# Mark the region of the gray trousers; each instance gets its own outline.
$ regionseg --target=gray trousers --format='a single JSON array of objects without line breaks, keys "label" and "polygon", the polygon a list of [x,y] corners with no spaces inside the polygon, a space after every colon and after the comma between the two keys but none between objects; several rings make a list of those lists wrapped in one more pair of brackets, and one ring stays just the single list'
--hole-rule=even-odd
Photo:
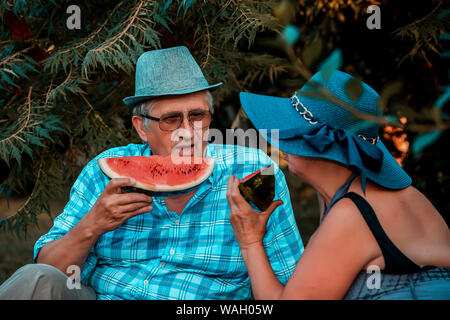
[{"label": "gray trousers", "polygon": [[67,285],[68,276],[58,269],[52,266],[44,264],[27,264],[19,269],[0,286],[0,300],[96,300],[96,293],[92,288],[82,285],[80,289],[70,289]]}]

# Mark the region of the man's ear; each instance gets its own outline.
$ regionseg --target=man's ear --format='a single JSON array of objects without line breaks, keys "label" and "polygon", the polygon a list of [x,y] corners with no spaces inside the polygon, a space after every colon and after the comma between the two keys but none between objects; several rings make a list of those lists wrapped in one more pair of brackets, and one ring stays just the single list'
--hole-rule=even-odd
[{"label": "man's ear", "polygon": [[147,136],[146,131],[144,128],[143,122],[144,122],[142,118],[137,116],[133,116],[132,118],[132,122],[135,129],[138,134],[143,141],[148,142],[147,140]]}]

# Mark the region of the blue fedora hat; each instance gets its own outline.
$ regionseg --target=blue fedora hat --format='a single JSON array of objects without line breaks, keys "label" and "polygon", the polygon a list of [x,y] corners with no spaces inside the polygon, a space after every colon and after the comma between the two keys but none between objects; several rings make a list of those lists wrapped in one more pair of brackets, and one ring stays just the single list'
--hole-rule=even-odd
[{"label": "blue fedora hat", "polygon": [[222,82],[213,85],[209,85],[202,72],[199,66],[189,51],[185,46],[177,46],[177,47],[148,51],[142,54],[137,61],[135,77],[135,95],[123,99],[124,103],[131,107],[139,103],[158,96],[186,94],[209,89],[213,90],[222,84]]},{"label": "blue fedora hat", "polygon": [[356,117],[353,113],[317,95],[317,84],[327,88],[331,93],[342,101],[361,112],[371,115],[379,115],[379,110],[377,106],[379,96],[377,92],[365,83],[361,82],[362,92],[359,98],[355,101],[346,93],[345,85],[349,80],[356,79],[349,74],[339,71],[334,71],[326,80],[321,72],[316,73],[301,89],[290,98],[284,98],[241,92],[240,100],[245,112],[255,127],[273,145],[277,147],[283,152],[301,156],[322,158],[336,161],[347,166],[360,173],[363,190],[365,190],[366,178],[388,189],[403,189],[410,185],[412,181],[408,175],[399,165],[378,137],[379,126],[373,122],[366,121]]}]

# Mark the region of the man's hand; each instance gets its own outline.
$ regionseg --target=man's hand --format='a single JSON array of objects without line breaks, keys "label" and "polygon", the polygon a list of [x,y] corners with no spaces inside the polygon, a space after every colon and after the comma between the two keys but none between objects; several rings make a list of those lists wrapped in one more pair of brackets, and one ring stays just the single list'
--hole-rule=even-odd
[{"label": "man's hand", "polygon": [[119,227],[127,220],[135,216],[152,210],[152,197],[139,193],[128,193],[123,191],[121,187],[132,186],[135,184],[135,180],[127,178],[113,178],[108,184],[91,209],[88,214],[89,224],[95,234],[99,236],[106,232],[111,231]]},{"label": "man's hand", "polygon": [[236,239],[240,246],[241,250],[246,249],[254,245],[261,245],[265,234],[267,222],[270,216],[279,205],[284,203],[280,200],[273,201],[265,211],[261,212],[255,211],[245,199],[241,196],[239,189],[239,179],[231,175],[228,181],[227,190],[227,198],[230,205],[230,217],[229,219],[232,225]]},{"label": "man's hand", "polygon": [[152,198],[147,195],[139,193],[127,193],[120,188],[126,186],[133,186],[136,182],[126,178],[116,178],[111,180],[88,213],[66,234],[62,237],[56,240],[49,242],[42,247],[37,258],[37,262],[51,265],[66,273],[67,268],[73,264],[82,268],[88,255],[89,251],[101,235],[107,232],[115,229],[122,225],[126,220],[138,215],[152,210]]}]

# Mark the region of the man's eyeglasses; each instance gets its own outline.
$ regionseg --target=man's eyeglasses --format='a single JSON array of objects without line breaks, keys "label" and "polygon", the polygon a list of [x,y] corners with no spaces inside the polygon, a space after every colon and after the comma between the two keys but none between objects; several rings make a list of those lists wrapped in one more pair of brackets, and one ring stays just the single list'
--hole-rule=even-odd
[{"label": "man's eyeglasses", "polygon": [[[153,117],[149,115],[140,114],[139,116],[143,117],[147,119],[159,122],[159,126],[161,130],[166,131],[174,131],[180,127],[184,119],[184,114],[181,112],[172,112],[164,115],[159,118]],[[190,124],[194,128],[201,128],[203,129],[209,126],[212,120],[212,113],[208,110],[192,110],[187,113],[187,118]]]}]

